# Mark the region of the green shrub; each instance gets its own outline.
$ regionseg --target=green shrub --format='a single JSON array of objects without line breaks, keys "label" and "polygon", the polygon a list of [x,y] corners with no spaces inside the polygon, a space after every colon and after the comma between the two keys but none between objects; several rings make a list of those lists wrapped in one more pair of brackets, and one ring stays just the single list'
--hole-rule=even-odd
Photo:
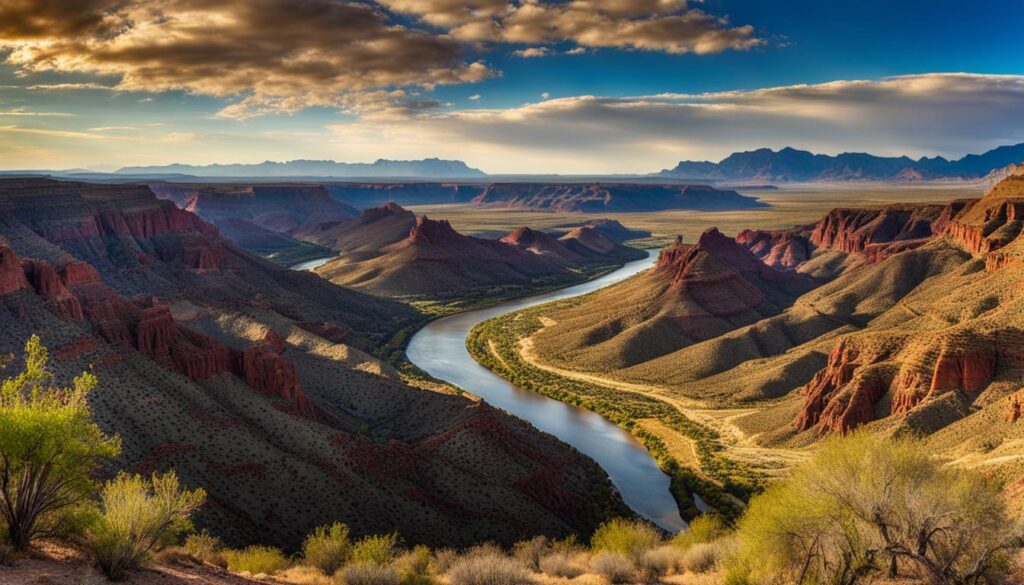
[{"label": "green shrub", "polygon": [[468,555],[456,561],[447,574],[450,585],[528,585],[534,581],[529,570],[519,562],[506,556],[499,554],[488,553]]},{"label": "green shrub", "polygon": [[613,552],[625,555],[635,562],[646,552],[658,546],[661,542],[661,533],[654,526],[639,520],[631,520],[616,518],[601,525],[593,535],[591,543],[594,550]]},{"label": "green shrub", "polygon": [[205,562],[215,564],[220,556],[223,546],[220,538],[212,535],[205,531],[188,535],[184,544],[184,548],[187,554],[196,559]]},{"label": "green shrub", "polygon": [[6,543],[16,550],[23,550],[36,539],[80,530],[81,508],[98,490],[92,476],[104,459],[116,456],[120,451],[119,439],[105,436],[94,421],[86,398],[98,381],[92,374],[84,373],[75,378],[71,387],[54,386],[54,376],[48,368],[49,354],[34,334],[25,345],[24,371],[0,383],[0,523],[6,526]]},{"label": "green shrub", "polygon": [[935,459],[926,445],[912,438],[889,439],[862,432],[826,441],[809,460],[795,469],[788,480],[777,483],[752,501],[738,528],[740,562],[754,570],[752,579],[800,583],[839,582],[847,585],[886,576],[903,566],[913,567],[925,580],[938,583],[987,583],[998,579],[1005,570],[1009,551],[1020,536],[1020,526],[1010,520],[997,485],[969,470],[950,467]]},{"label": "green shrub", "polygon": [[429,548],[421,545],[415,547],[410,551],[403,554],[396,559],[393,565],[398,571],[401,577],[402,585],[432,585],[434,581],[430,574],[431,560],[431,553]]},{"label": "green shrub", "polygon": [[720,516],[712,514],[704,514],[693,519],[689,524],[687,529],[677,534],[672,540],[672,544],[685,548],[698,543],[704,543],[713,541],[726,535],[728,530]]},{"label": "green shrub", "polygon": [[191,529],[190,516],[205,502],[206,494],[202,489],[191,491],[181,489],[176,473],[171,471],[161,475],[155,474],[148,480],[138,475],[121,474],[105,484],[101,493],[101,511],[94,525],[88,529],[85,540],[86,545],[102,571],[113,580],[122,579],[127,571],[143,566],[155,550],[172,542],[183,532]]},{"label": "green shrub", "polygon": [[356,542],[352,549],[351,560],[354,563],[372,564],[381,566],[390,564],[394,560],[398,539],[396,532],[391,534],[367,536]]},{"label": "green shrub", "polygon": [[233,572],[247,572],[254,575],[261,574],[271,575],[288,567],[290,562],[279,549],[266,546],[251,546],[241,550],[226,550],[223,555],[228,565],[228,569]]},{"label": "green shrub", "polygon": [[604,551],[598,553],[591,557],[589,564],[590,570],[604,577],[611,583],[616,585],[630,582],[633,578],[636,572],[636,568],[634,564],[628,557],[621,553],[617,552]]},{"label": "green shrub", "polygon": [[338,574],[339,585],[401,585],[401,576],[395,568],[389,566],[370,563],[357,562],[346,566]]},{"label": "green shrub", "polygon": [[352,553],[352,544],[349,538],[349,529],[344,523],[335,523],[329,526],[318,527],[305,539],[302,548],[305,563],[317,568],[327,575],[332,575],[346,563]]}]

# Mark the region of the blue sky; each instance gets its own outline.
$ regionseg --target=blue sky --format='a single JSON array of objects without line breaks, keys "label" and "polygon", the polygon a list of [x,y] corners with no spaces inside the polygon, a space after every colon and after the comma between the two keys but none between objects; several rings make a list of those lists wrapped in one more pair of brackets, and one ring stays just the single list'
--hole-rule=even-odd
[{"label": "blue sky", "polygon": [[1024,1],[992,0],[967,3],[946,0],[893,2],[614,0],[381,0],[373,6],[341,0],[257,0],[247,3],[213,0],[201,11],[182,0],[84,0],[75,12],[49,0],[0,10],[0,168],[110,168],[131,164],[241,162],[311,158],[363,161],[379,158],[456,157],[490,172],[651,172],[688,158],[717,160],[734,150],[790,145],[830,153],[853,150],[892,154],[956,156],[1024,139],[1024,44],[1020,38]]}]

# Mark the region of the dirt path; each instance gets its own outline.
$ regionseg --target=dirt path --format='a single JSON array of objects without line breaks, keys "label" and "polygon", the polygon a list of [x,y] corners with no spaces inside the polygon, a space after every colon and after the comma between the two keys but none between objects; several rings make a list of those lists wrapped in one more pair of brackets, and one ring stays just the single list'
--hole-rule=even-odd
[{"label": "dirt path", "polygon": [[[740,418],[756,412],[758,408],[737,408],[725,409],[713,408],[706,402],[676,395],[670,390],[663,387],[619,381],[594,374],[565,369],[543,363],[535,353],[532,336],[519,339],[518,348],[519,356],[526,363],[541,370],[567,378],[658,398],[672,405],[688,418],[717,432],[728,456],[753,467],[770,477],[783,475],[791,466],[803,460],[807,454],[805,450],[764,447],[756,443],[756,434],[747,433],[734,422]],[[662,425],[650,429],[667,442],[680,445],[682,440],[693,444],[688,438]],[[542,322],[547,327],[554,322],[549,318],[542,317]]]}]

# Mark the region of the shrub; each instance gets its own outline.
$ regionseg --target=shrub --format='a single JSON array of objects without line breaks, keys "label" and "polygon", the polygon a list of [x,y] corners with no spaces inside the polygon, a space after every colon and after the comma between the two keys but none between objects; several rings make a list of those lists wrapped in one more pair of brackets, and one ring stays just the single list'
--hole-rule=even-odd
[{"label": "shrub", "polygon": [[718,539],[726,535],[729,532],[720,516],[712,514],[704,514],[693,519],[689,524],[687,529],[677,534],[672,540],[673,544],[686,549],[694,544],[710,542]]},{"label": "shrub", "polygon": [[614,584],[627,583],[632,579],[636,571],[633,563],[628,557],[621,553],[605,551],[596,554],[591,558],[589,564],[591,571],[603,576],[609,581]]},{"label": "shrub", "polygon": [[565,578],[574,578],[584,573],[584,570],[578,565],[570,554],[563,552],[553,552],[541,558],[538,564],[540,571],[548,575]]},{"label": "shrub", "polygon": [[395,568],[373,563],[358,562],[345,566],[339,573],[341,585],[401,585],[401,576]]},{"label": "shrub", "polygon": [[434,581],[430,574],[431,556],[430,549],[425,546],[416,546],[410,551],[403,554],[396,559],[393,566],[397,569],[401,577],[402,585],[431,585]]},{"label": "shrub", "polygon": [[329,526],[320,526],[307,536],[302,545],[303,556],[305,563],[317,568],[327,575],[332,575],[345,564],[352,552],[352,544],[349,538],[349,529],[344,523],[335,523]]},{"label": "shrub", "polygon": [[695,544],[685,551],[682,560],[682,566],[687,570],[694,573],[704,573],[713,570],[721,558],[722,548],[715,543],[709,543],[705,542]]},{"label": "shrub", "polygon": [[96,384],[96,377],[86,372],[75,378],[71,387],[54,386],[54,376],[48,368],[49,354],[34,334],[26,344],[23,372],[0,383],[0,524],[6,525],[6,543],[16,550],[22,550],[37,538],[55,536],[77,529],[75,512],[97,491],[92,475],[103,459],[119,454],[120,444],[117,438],[106,437],[94,422],[86,398]]},{"label": "shrub", "polygon": [[654,526],[642,521],[617,518],[603,524],[595,532],[592,538],[592,548],[599,551],[608,551],[625,555],[635,562],[646,552],[661,544],[661,534]]},{"label": "shrub", "polygon": [[532,583],[533,579],[530,571],[519,562],[503,555],[490,553],[492,554],[478,554],[468,555],[456,561],[447,573],[448,578],[451,585],[526,585]]},{"label": "shrub", "polygon": [[449,548],[443,548],[435,551],[434,552],[431,559],[431,565],[434,571],[441,574],[447,573],[451,566],[460,558],[456,550]]},{"label": "shrub", "polygon": [[673,572],[679,572],[683,567],[683,558],[684,552],[678,547],[669,545],[665,545],[647,552],[642,555],[638,564],[642,568],[652,571],[660,575],[664,575]]},{"label": "shrub", "polygon": [[528,540],[520,541],[515,543],[513,547],[513,557],[525,565],[533,570],[539,570],[539,564],[542,557],[550,551],[548,539],[544,536],[538,536]]},{"label": "shrub", "polygon": [[277,548],[265,546],[251,546],[241,550],[230,550],[223,553],[228,565],[228,569],[233,572],[246,572],[254,575],[261,574],[271,575],[288,567],[290,563],[283,553]]},{"label": "shrub", "polygon": [[367,536],[356,542],[352,549],[351,560],[354,563],[372,564],[381,566],[390,564],[394,558],[397,546],[398,536],[395,532],[391,534]]},{"label": "shrub", "polygon": [[1007,552],[1020,533],[1018,524],[1010,521],[996,485],[965,470],[949,468],[932,457],[928,449],[916,439],[885,439],[861,432],[842,438],[829,439],[808,461],[794,470],[789,480],[778,483],[753,500],[739,527],[741,561],[755,570],[752,578],[798,582],[834,582],[849,585],[887,571],[893,577],[901,565],[911,565],[931,582],[960,584],[991,581],[1005,567]]},{"label": "shrub", "polygon": [[189,534],[185,541],[184,546],[185,552],[195,559],[208,563],[217,564],[223,546],[220,538],[212,535],[205,531]]},{"label": "shrub", "polygon": [[88,548],[105,575],[114,580],[122,579],[126,571],[143,566],[155,550],[172,542],[183,532],[191,529],[190,517],[204,502],[206,495],[202,489],[191,491],[181,489],[176,473],[171,471],[162,475],[154,474],[147,480],[138,475],[121,474],[105,484],[101,493],[101,512],[93,526],[89,528],[85,540]]}]

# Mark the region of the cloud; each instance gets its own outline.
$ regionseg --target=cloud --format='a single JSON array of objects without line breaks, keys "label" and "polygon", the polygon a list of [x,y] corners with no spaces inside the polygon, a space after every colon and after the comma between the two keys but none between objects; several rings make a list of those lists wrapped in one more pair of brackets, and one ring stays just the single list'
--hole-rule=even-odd
[{"label": "cloud", "polygon": [[750,25],[732,26],[727,20],[687,6],[685,0],[571,0],[564,2],[525,0],[510,2],[502,0],[379,0],[394,11],[417,16],[426,23],[447,29],[453,37],[466,41],[483,41],[532,44],[571,41],[582,47],[638,49],[678,54],[688,53],[707,54],[730,50],[746,50],[764,43]]},{"label": "cloud", "polygon": [[223,0],[79,0],[70,3],[56,0],[10,0],[0,5],[0,51],[7,51],[6,60],[23,74],[45,72],[76,72],[118,77],[115,90],[153,92],[176,90],[236,100],[221,115],[238,118],[267,113],[292,112],[314,106],[357,108],[359,96],[377,95],[376,91],[411,86],[430,88],[436,85],[475,82],[492,75],[483,63],[466,61],[464,47],[452,38],[393,24],[382,10],[369,4],[343,0],[253,0],[246,2]]},{"label": "cloud", "polygon": [[589,52],[587,48],[583,47],[576,47],[565,51],[565,55],[579,55],[586,54]]},{"label": "cloud", "polygon": [[480,94],[473,94],[468,97],[468,100],[472,101],[476,101],[480,100],[481,96]]},{"label": "cloud", "polygon": [[82,83],[67,83],[45,84],[37,84],[24,87],[30,91],[70,91],[85,90],[112,91],[116,88],[92,82],[84,82]]},{"label": "cloud", "polygon": [[9,117],[73,117],[74,114],[63,112],[43,112],[31,111],[24,108],[16,108],[16,109],[4,111],[0,110],[0,116]]},{"label": "cloud", "polygon": [[592,96],[558,98],[514,108],[421,113],[391,125],[339,124],[331,128],[342,136],[355,130],[368,137],[366,154],[385,155],[374,151],[373,140],[383,140],[381,148],[401,148],[407,144],[427,144],[437,156],[473,157],[471,163],[494,172],[548,172],[581,173],[648,172],[672,166],[681,159],[719,159],[736,150],[790,146],[821,152],[866,151],[882,155],[934,155],[959,156],[968,152],[980,152],[1002,144],[1024,142],[1024,128],[1012,121],[1024,118],[1024,77],[957,74],[929,74],[870,80],[854,80],[743,91],[700,94],[667,94],[619,98]]},{"label": "cloud", "polygon": [[550,49],[546,47],[530,47],[525,49],[513,51],[514,56],[522,58],[539,58],[550,54]]},{"label": "cloud", "polygon": [[541,94],[541,98],[545,100],[548,100],[550,97],[550,93],[548,92],[542,92]]}]

